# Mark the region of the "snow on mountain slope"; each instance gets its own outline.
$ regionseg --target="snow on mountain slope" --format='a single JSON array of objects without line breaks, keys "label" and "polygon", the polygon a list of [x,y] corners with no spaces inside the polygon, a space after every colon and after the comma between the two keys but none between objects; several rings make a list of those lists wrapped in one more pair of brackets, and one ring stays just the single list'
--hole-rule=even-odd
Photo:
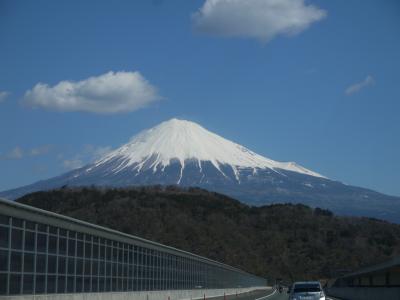
[{"label": "snow on mountain slope", "polygon": [[279,172],[279,170],[286,170],[317,177],[324,177],[293,162],[278,162],[259,155],[240,145],[223,138],[207,130],[196,123],[184,120],[172,119],[152,128],[144,131],[133,137],[130,142],[110,153],[90,166],[87,171],[89,171],[113,161],[118,160],[119,164],[111,171],[115,173],[131,168],[138,172],[146,165],[147,169],[152,168],[154,172],[160,167],[163,169],[168,166],[173,160],[178,160],[181,165],[181,175],[185,167],[185,160],[196,160],[201,171],[203,161],[208,161],[222,173],[221,165],[229,165],[232,169],[236,176],[241,168],[265,169],[266,168]]},{"label": "snow on mountain slope", "polygon": [[123,187],[157,185],[165,186],[178,185],[185,187],[197,187],[228,195],[250,205],[263,205],[271,203],[301,203],[314,207],[326,208],[342,215],[368,216],[392,221],[400,223],[400,198],[381,194],[370,190],[343,184],[337,181],[331,180],[294,163],[286,162],[278,162],[259,155],[242,146],[208,131],[196,123],[182,120],[172,119],[140,133],[132,138],[130,142],[111,152],[99,160],[85,166],[60,175],[25,186],[6,191],[0,192],[0,196],[9,199],[16,199],[29,193],[67,187],[97,186],[102,187]]}]

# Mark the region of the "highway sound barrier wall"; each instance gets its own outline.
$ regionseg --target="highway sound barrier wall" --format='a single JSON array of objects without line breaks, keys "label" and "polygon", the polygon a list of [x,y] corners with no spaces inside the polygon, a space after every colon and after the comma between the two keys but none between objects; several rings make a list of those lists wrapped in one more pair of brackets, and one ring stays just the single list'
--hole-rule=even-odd
[{"label": "highway sound barrier wall", "polygon": [[116,231],[10,201],[0,199],[0,295],[22,295],[118,292],[209,289],[245,288],[266,286],[266,280],[232,267],[197,255]]},{"label": "highway sound barrier wall", "polygon": [[368,267],[336,279],[333,285],[327,289],[328,295],[349,300],[358,300],[393,299],[400,300],[400,257],[396,257],[389,261],[376,265]]}]

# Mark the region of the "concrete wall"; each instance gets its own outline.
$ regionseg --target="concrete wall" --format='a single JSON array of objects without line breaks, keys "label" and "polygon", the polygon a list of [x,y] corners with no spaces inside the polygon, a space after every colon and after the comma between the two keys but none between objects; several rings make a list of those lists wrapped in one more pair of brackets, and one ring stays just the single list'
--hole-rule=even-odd
[{"label": "concrete wall", "polygon": [[192,290],[166,291],[154,291],[132,292],[123,292],[93,293],[67,294],[30,295],[6,296],[0,296],[0,300],[186,300],[203,299],[205,294],[206,299],[213,297],[226,295],[239,294],[261,289],[271,289],[271,287],[255,287],[251,288],[223,289],[218,289],[204,290],[200,289]]},{"label": "concrete wall", "polygon": [[400,287],[334,287],[330,288],[326,291],[329,296],[335,297],[347,300],[400,300]]}]

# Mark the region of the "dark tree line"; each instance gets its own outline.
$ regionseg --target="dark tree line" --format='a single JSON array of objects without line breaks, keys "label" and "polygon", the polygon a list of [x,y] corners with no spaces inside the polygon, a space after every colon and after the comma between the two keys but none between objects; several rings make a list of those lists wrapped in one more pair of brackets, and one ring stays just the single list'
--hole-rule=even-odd
[{"label": "dark tree line", "polygon": [[39,192],[24,196],[16,201],[135,235],[227,263],[255,274],[271,278],[281,277],[290,280],[332,278],[340,271],[351,271],[366,265],[383,261],[400,254],[400,226],[376,219],[343,217],[334,216],[330,211],[318,208],[314,209],[303,205],[279,204],[260,207],[251,207],[223,195],[195,188],[181,189],[173,186],[169,187],[154,186],[124,189],[68,188],[45,192]]}]

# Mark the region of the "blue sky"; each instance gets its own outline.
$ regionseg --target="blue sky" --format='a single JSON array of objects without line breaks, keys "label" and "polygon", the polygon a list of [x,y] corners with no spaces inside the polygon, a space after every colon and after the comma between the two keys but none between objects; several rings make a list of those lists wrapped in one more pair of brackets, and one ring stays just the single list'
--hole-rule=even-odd
[{"label": "blue sky", "polygon": [[[238,0],[206,8],[206,1],[148,1],[37,1],[1,0],[0,5],[0,167],[1,171],[0,191],[54,176],[94,159],[109,149],[118,147],[139,131],[174,117],[192,120],[217,133],[274,160],[295,161],[330,178],[400,196],[400,5],[397,0],[319,1],[284,0],[280,12],[250,18],[246,13],[268,9],[268,0],[251,0],[252,8],[241,9]],[[67,98],[62,80],[80,97],[76,99]],[[105,94],[99,92],[102,78],[111,78]],[[289,23],[285,13],[299,13],[295,23]]]}]

